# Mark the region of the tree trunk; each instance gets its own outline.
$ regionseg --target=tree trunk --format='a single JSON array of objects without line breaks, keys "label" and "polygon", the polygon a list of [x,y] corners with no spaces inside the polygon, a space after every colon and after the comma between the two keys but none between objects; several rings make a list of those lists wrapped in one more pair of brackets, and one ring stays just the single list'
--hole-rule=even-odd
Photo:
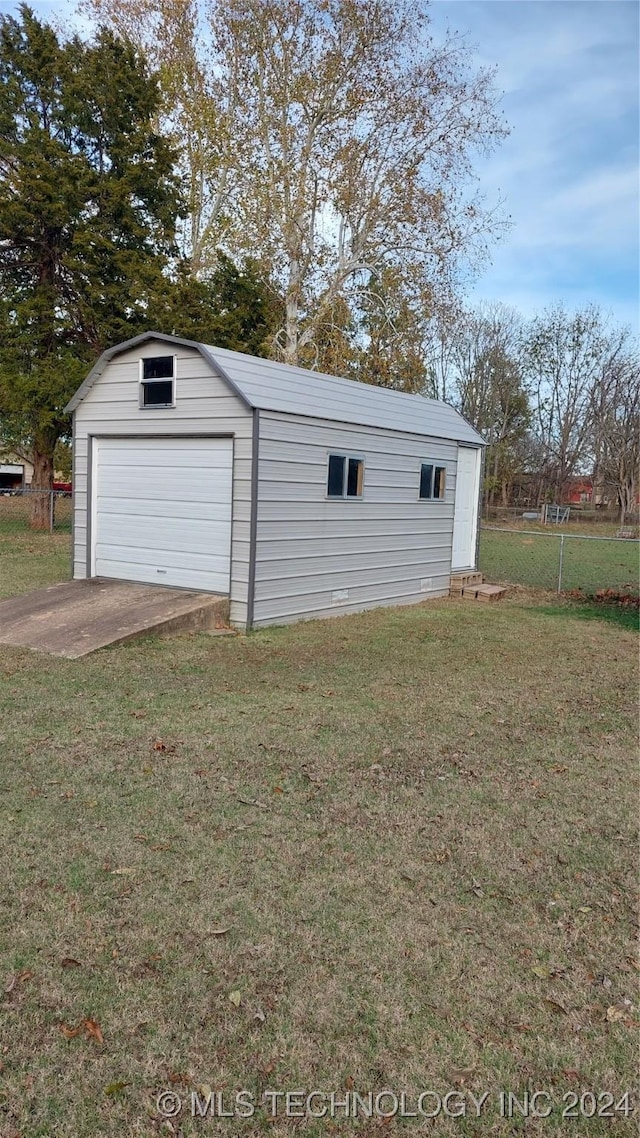
[{"label": "tree trunk", "polygon": [[40,531],[49,531],[51,522],[51,498],[54,472],[53,455],[55,439],[52,446],[49,439],[39,439],[34,446],[33,453],[33,462],[34,468],[29,499],[29,524],[32,529]]},{"label": "tree trunk", "polygon": [[299,264],[294,254],[290,254],[289,273],[288,285],[285,296],[285,340],[282,354],[284,362],[290,365],[297,365],[299,361],[299,322],[300,310],[299,306],[300,292],[300,277]]}]

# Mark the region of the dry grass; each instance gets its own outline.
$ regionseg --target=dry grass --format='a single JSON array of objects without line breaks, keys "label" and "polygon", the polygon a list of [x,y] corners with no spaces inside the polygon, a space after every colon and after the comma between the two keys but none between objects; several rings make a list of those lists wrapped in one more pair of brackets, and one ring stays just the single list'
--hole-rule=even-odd
[{"label": "dry grass", "polygon": [[[247,638],[189,637],[131,643],[74,663],[5,651],[2,666],[2,926],[0,944],[4,971],[0,1135],[76,1137],[167,1134],[154,1102],[164,1087],[188,1099],[192,1089],[291,1089],[491,1092],[481,1120],[440,1117],[434,1131],[446,1135],[512,1135],[520,1127],[498,1116],[498,1091],[549,1090],[557,1105],[565,1092],[592,1089],[617,1095],[632,1087],[636,1013],[606,1010],[634,996],[636,638],[611,624],[576,621],[569,611],[550,614],[521,598],[493,606],[448,601],[259,633]],[[186,1109],[172,1125],[176,1134],[349,1133],[353,1122],[193,1120]],[[526,1123],[530,1136],[565,1132],[556,1108],[551,1119]],[[67,1039],[59,1026],[76,1027],[88,1018],[100,1024],[103,1043],[85,1031]],[[591,1135],[609,1133],[610,1121],[567,1123]],[[615,1133],[637,1133],[636,1121],[620,1119]],[[372,1121],[357,1129],[363,1136],[380,1132]]]}]

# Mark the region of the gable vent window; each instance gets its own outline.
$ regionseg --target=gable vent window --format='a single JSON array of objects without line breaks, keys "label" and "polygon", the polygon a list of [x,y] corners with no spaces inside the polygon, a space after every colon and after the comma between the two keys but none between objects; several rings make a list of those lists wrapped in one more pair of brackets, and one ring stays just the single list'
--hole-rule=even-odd
[{"label": "gable vent window", "polygon": [[419,495],[420,499],[426,499],[431,500],[435,499],[442,500],[445,496],[446,468],[429,463],[421,465]]},{"label": "gable vent window", "polygon": [[362,497],[363,493],[364,469],[364,459],[334,454],[330,454],[328,460],[327,497],[333,498]]},{"label": "gable vent window", "polygon": [[173,407],[175,403],[175,356],[162,356],[145,358],[141,361],[142,367],[140,407],[145,408],[162,408]]}]

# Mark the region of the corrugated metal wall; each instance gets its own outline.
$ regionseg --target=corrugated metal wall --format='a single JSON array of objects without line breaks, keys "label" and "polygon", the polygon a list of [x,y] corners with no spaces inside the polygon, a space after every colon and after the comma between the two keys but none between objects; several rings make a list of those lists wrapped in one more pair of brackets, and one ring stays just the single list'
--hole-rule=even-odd
[{"label": "corrugated metal wall", "polygon": [[[264,411],[260,415],[260,444],[254,624],[259,625],[352,612],[378,605],[412,603],[448,592],[453,528],[457,443]],[[364,493],[362,499],[326,499],[328,454],[333,452],[365,457]],[[420,464],[431,461],[447,466],[445,500],[438,501],[419,500]]]}]

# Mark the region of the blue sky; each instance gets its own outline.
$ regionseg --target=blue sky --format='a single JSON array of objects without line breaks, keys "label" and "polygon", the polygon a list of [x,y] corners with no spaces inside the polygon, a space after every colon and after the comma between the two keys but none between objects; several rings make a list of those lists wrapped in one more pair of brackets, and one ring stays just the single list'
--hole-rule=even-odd
[{"label": "blue sky", "polygon": [[[512,134],[490,158],[479,158],[476,166],[488,204],[502,198],[514,225],[499,245],[492,248],[491,263],[469,291],[469,300],[501,300],[529,316],[559,299],[572,309],[593,301],[612,313],[615,320],[639,331],[639,186],[638,163],[639,119],[639,11],[637,0],[435,0],[430,7],[435,38],[448,26],[464,34],[476,49],[476,62],[497,67],[496,84]],[[44,16],[71,14],[75,5],[69,0],[55,3],[31,0],[32,8]],[[0,12],[15,10],[14,0],[0,0]]]},{"label": "blue sky", "polygon": [[634,0],[438,0],[431,6],[434,32],[448,26],[466,35],[477,48],[477,61],[497,67],[496,83],[512,134],[494,155],[477,163],[481,187],[490,202],[502,196],[514,225],[502,243],[492,249],[492,262],[471,291],[472,297],[507,302],[528,315],[559,299],[573,309],[592,300],[611,312],[617,321],[638,329],[639,224],[638,123],[639,7]]}]

